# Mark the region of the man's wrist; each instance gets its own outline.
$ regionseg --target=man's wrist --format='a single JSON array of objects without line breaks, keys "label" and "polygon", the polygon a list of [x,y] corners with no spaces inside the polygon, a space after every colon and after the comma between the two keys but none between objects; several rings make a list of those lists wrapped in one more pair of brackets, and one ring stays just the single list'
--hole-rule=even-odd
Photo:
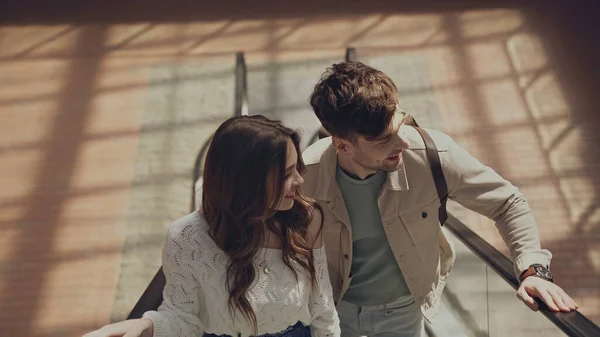
[{"label": "man's wrist", "polygon": [[550,282],[554,282],[553,277],[549,269],[549,267],[541,265],[542,264],[532,264],[527,270],[523,271],[519,277],[519,281],[522,282],[527,278],[531,276],[538,277],[546,280]]}]

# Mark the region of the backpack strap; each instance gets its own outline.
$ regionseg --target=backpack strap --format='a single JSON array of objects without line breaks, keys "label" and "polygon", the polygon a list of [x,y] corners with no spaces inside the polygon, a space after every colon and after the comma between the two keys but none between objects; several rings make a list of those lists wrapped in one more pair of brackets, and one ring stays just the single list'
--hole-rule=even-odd
[{"label": "backpack strap", "polygon": [[448,217],[446,207],[448,196],[448,187],[443,172],[440,159],[436,145],[430,135],[416,123],[413,118],[413,124],[412,125],[419,133],[423,139],[425,144],[427,157],[434,181],[439,199],[441,204],[439,208],[439,223],[443,226]]}]

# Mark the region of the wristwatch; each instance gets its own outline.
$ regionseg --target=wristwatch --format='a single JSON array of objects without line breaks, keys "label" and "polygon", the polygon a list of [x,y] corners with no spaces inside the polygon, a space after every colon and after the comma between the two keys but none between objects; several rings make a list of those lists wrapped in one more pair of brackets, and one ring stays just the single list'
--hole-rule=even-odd
[{"label": "wristwatch", "polygon": [[548,267],[546,267],[540,264],[533,264],[526,270],[521,274],[519,278],[520,282],[521,282],[526,278],[530,276],[533,276],[541,278],[546,280],[550,282],[553,282],[553,277]]}]

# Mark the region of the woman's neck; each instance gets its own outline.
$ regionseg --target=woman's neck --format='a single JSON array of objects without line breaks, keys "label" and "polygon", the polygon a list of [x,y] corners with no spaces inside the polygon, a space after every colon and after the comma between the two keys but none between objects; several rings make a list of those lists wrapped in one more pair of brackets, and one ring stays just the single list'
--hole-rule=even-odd
[{"label": "woman's neck", "polygon": [[[267,248],[272,248],[281,249],[283,246],[282,242],[277,233],[270,230],[266,222],[263,227],[264,233],[263,241],[262,243],[262,247]],[[278,221],[274,220],[273,219],[272,224],[280,233],[281,231],[281,227]]]}]

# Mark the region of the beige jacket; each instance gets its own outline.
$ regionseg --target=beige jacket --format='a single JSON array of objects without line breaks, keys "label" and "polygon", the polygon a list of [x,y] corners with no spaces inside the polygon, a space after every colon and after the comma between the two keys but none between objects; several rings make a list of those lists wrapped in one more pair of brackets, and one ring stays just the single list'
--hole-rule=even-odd
[{"label": "beige jacket", "polygon": [[[438,220],[438,209],[440,204],[427,159],[423,140],[413,127],[404,126],[411,144],[403,153],[403,168],[395,172],[389,173],[378,199],[378,203],[384,229],[394,255],[412,294],[420,304],[424,315],[429,320],[433,318],[447,278],[455,259],[454,247],[441,229]],[[518,189],[490,168],[483,165],[461,148],[448,136],[440,132],[427,129],[436,144],[448,186],[450,198],[468,208],[493,219],[501,235],[509,247],[517,276],[535,262],[549,266],[552,255],[549,251],[541,249],[537,227],[527,202]],[[302,154],[307,167],[302,189],[306,196],[314,198],[322,207],[324,212],[324,233],[330,277],[336,302],[341,300],[351,281],[352,242],[351,225],[344,201],[335,179],[337,160],[337,155],[330,138],[324,138],[311,146]]]}]

